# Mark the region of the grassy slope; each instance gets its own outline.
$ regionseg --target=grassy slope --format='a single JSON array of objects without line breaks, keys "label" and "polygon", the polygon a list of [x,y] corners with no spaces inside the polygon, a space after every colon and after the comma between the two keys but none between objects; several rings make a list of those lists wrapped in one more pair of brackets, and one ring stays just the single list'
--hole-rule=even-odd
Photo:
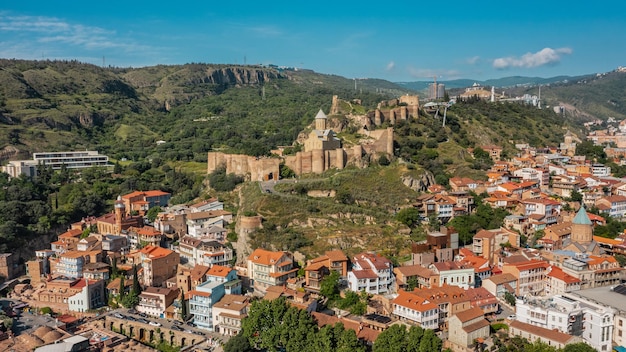
[{"label": "grassy slope", "polygon": [[[400,226],[393,220],[395,210],[409,205],[418,194],[400,183],[400,177],[408,172],[405,166],[395,164],[388,167],[372,167],[365,169],[350,169],[327,173],[326,177],[300,180],[298,184],[294,183],[277,185],[282,195],[269,195],[261,192],[257,183],[247,183],[241,192],[244,199],[240,212],[255,212],[264,217],[264,226],[276,226],[279,230],[288,227],[308,239],[312,243],[300,249],[304,253],[314,255],[330,248],[339,247],[345,250],[349,254],[354,254],[365,249],[376,250],[396,256],[407,253],[409,237],[399,232]],[[331,190],[350,194],[354,200],[354,204],[342,204],[335,198],[315,198],[296,192],[302,185],[308,190]],[[280,238],[266,239],[276,247],[282,246]]]}]

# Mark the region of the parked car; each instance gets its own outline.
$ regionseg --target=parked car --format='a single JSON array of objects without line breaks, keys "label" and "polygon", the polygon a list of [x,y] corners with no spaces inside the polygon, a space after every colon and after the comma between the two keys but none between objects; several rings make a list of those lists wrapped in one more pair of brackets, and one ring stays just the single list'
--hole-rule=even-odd
[{"label": "parked car", "polygon": [[171,328],[173,330],[179,331],[183,331],[184,329],[181,327],[177,325],[172,325]]},{"label": "parked car", "polygon": [[194,321],[189,321],[185,323],[187,324],[186,325],[193,327],[197,326],[192,322]]},{"label": "parked car", "polygon": [[132,308],[128,310],[128,313],[131,314],[135,314],[139,313],[134,309],[133,310]]},{"label": "parked car", "polygon": [[175,320],[174,319],[173,324],[178,325],[183,325],[183,322],[179,320]]},{"label": "parked car", "polygon": [[510,320],[514,320],[516,319],[516,315],[514,314],[512,315],[510,315],[506,318]]},{"label": "parked car", "polygon": [[150,325],[160,327],[162,324],[158,322],[154,321],[150,321],[149,324]]},{"label": "parked car", "polygon": [[121,319],[124,319],[124,316],[122,314],[118,313],[114,313],[114,317]]}]

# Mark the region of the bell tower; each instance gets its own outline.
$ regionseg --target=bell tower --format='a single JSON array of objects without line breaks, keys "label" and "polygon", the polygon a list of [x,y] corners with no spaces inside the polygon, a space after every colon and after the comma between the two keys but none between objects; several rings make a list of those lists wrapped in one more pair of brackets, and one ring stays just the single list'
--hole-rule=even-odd
[{"label": "bell tower", "polygon": [[115,217],[116,233],[118,236],[121,232],[122,228],[122,221],[125,215],[125,205],[120,195],[118,195],[114,205]]},{"label": "bell tower", "polygon": [[315,129],[321,131],[323,131],[327,129],[327,117],[325,113],[320,109],[315,118]]}]

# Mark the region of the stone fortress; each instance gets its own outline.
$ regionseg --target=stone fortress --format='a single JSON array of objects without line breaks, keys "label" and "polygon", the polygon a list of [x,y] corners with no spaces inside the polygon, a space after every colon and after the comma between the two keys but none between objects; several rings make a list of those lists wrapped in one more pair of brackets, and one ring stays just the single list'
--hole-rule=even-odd
[{"label": "stone fortress", "polygon": [[[419,97],[406,95],[399,98],[381,102],[375,110],[362,115],[355,115],[351,112],[347,113],[341,111],[343,105],[361,104],[358,100],[349,103],[340,100],[334,95],[330,111],[331,119],[321,109],[316,115],[313,129],[307,134],[301,134],[300,139],[305,150],[298,152],[294,155],[288,155],[281,157],[286,166],[293,170],[296,175],[312,173],[317,174],[333,168],[342,169],[349,165],[360,167],[366,167],[369,160],[376,160],[383,155],[391,159],[393,155],[394,138],[392,125],[401,120],[417,119],[419,107]],[[212,173],[217,168],[224,165],[227,173],[232,173],[246,177],[253,181],[278,180],[281,159],[277,158],[257,157],[242,155],[226,154],[219,152],[208,152],[208,173]],[[350,123],[358,127],[357,133],[364,136],[355,146],[344,146],[335,131],[331,128],[333,116],[345,115]],[[384,125],[390,127],[376,129]],[[340,130],[344,126],[337,125]]]}]

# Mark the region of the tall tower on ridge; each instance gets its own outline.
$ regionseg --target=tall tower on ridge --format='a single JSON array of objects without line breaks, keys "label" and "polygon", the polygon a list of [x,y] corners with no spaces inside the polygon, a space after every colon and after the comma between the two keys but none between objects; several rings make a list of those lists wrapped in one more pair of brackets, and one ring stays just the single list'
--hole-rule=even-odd
[{"label": "tall tower on ridge", "polygon": [[315,129],[321,131],[323,131],[327,129],[327,117],[324,112],[320,109],[315,118]]}]

